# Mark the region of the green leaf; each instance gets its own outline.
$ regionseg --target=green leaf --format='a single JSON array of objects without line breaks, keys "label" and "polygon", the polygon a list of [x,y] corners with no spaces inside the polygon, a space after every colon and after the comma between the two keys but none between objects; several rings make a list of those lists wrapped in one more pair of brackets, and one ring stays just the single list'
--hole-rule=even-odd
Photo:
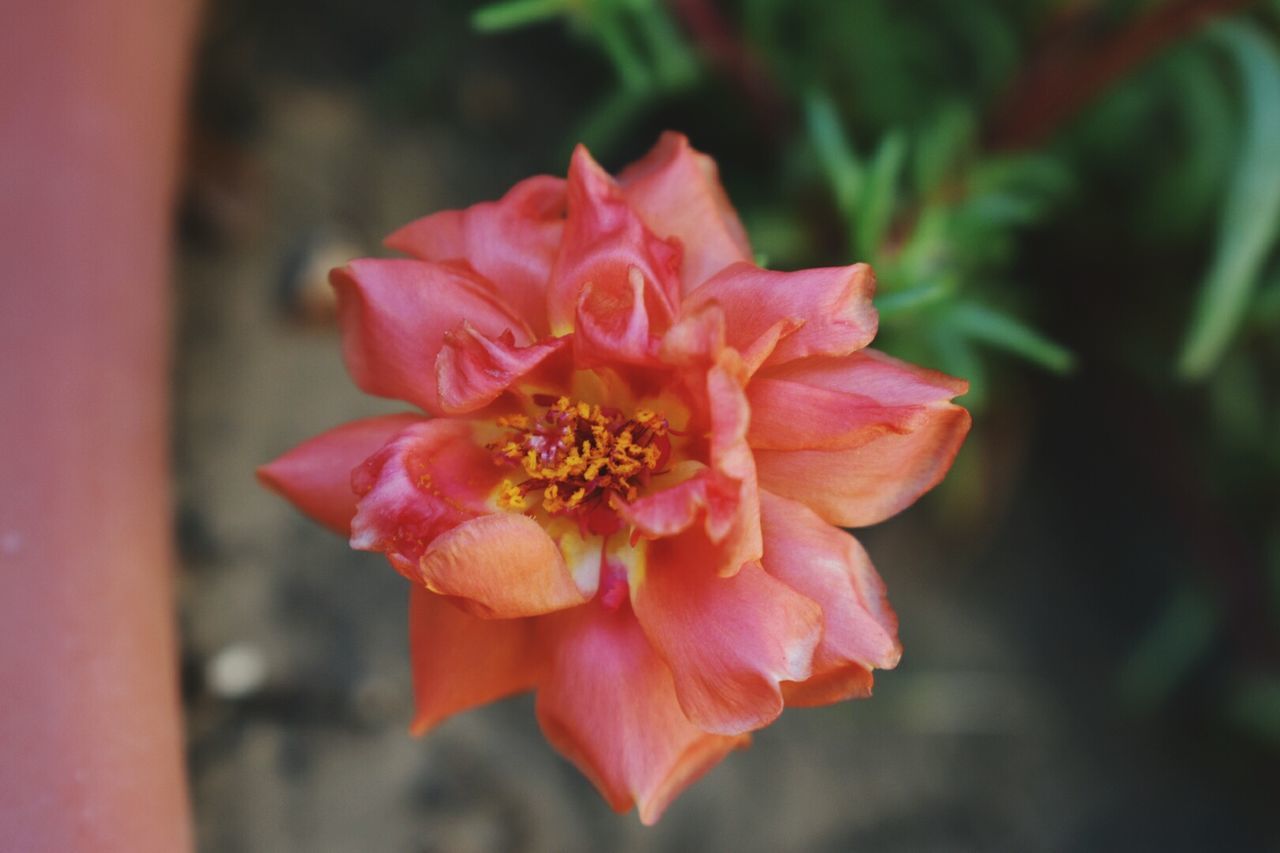
[{"label": "green leaf", "polygon": [[1238,143],[1238,124],[1227,83],[1202,40],[1175,53],[1169,60],[1168,95],[1178,106],[1181,131],[1168,166],[1163,169],[1143,206],[1143,220],[1162,237],[1188,231],[1210,220],[1234,164]]},{"label": "green leaf", "polygon": [[1074,356],[1070,351],[1045,337],[1018,319],[990,307],[971,302],[958,302],[944,317],[948,326],[966,337],[1015,354],[1056,373],[1066,373],[1074,369]]},{"label": "green leaf", "polygon": [[927,196],[935,192],[947,178],[955,172],[959,164],[971,151],[976,131],[976,120],[971,109],[964,104],[952,104],[940,112],[926,129],[918,135],[915,143],[913,162],[913,180],[916,191],[922,196]]},{"label": "green leaf", "polygon": [[1216,25],[1211,33],[1240,66],[1245,104],[1243,138],[1237,168],[1228,189],[1219,229],[1217,250],[1203,285],[1178,364],[1180,375],[1188,379],[1204,378],[1217,364],[1242,323],[1258,282],[1259,271],[1280,230],[1280,55],[1272,42],[1253,25],[1242,22],[1226,22]]},{"label": "green leaf", "polygon": [[815,93],[806,98],[805,115],[808,132],[823,169],[832,185],[838,206],[846,218],[852,218],[864,179],[863,168],[847,139],[832,101],[826,95]]},{"label": "green leaf", "polygon": [[871,259],[876,258],[889,226],[896,206],[898,183],[906,160],[907,140],[903,132],[895,130],[886,135],[879,146],[869,166],[858,208],[853,224],[853,248],[856,256]]},{"label": "green leaf", "polygon": [[1150,708],[1164,702],[1206,653],[1217,629],[1218,617],[1209,599],[1198,589],[1188,584],[1175,591],[1157,618],[1120,669],[1120,689],[1130,703],[1142,708]]},{"label": "green leaf", "polygon": [[477,10],[471,17],[472,26],[482,32],[495,32],[513,29],[554,17],[568,11],[572,0],[507,0]]},{"label": "green leaf", "polygon": [[913,287],[876,298],[875,306],[882,322],[890,318],[936,304],[953,294],[954,288],[945,283],[935,282]]}]

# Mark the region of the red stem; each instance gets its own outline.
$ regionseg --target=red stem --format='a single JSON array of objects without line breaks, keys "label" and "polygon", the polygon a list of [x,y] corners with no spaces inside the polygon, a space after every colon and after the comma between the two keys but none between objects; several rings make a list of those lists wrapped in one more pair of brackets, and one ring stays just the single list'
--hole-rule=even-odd
[{"label": "red stem", "polygon": [[1252,0],[1172,0],[1135,19],[1130,25],[1100,43],[1094,43],[1085,31],[1089,16],[1076,7],[1055,18],[1032,62],[1014,82],[992,115],[987,136],[989,147],[1002,150],[1033,147],[1049,138],[1055,131],[1135,67],[1216,18],[1248,6]]}]

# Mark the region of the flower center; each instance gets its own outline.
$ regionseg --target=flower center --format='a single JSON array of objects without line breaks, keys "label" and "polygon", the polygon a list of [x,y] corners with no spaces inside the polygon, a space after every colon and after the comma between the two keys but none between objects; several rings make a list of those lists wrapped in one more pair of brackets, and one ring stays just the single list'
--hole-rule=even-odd
[{"label": "flower center", "polygon": [[521,470],[524,480],[505,479],[498,498],[500,507],[519,511],[530,507],[533,493],[541,492],[541,508],[551,515],[576,514],[586,516],[596,510],[611,510],[614,497],[630,501],[636,498],[641,487],[665,464],[671,453],[668,422],[661,414],[648,410],[638,410],[629,418],[618,409],[537,394],[533,401],[548,408],[539,418],[517,415],[498,418],[498,425],[512,430],[505,439],[488,445],[498,462]]}]

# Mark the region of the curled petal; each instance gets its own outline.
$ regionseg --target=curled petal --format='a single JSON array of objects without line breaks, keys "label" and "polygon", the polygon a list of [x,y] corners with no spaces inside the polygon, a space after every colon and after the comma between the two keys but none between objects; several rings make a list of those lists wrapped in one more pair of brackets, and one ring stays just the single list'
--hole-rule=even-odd
[{"label": "curled petal", "polygon": [[653,363],[659,337],[670,324],[680,297],[680,248],[652,234],[624,199],[617,185],[580,146],[573,155],[568,184],[568,216],[548,295],[548,313],[553,334],[560,335],[575,331],[575,349],[584,364],[593,365],[616,361],[635,364]]},{"label": "curled petal", "polygon": [[465,320],[484,335],[496,338],[509,331],[514,344],[528,344],[533,338],[528,326],[504,304],[492,287],[463,268],[412,260],[360,260],[333,271],[330,278],[337,292],[345,361],[355,382],[369,394],[406,400],[436,415],[443,412],[437,391],[436,359],[444,343],[445,334]]},{"label": "curled petal", "polygon": [[547,739],[588,777],[615,810],[624,811],[636,804],[642,823],[653,824],[673,799],[732,750],[748,743],[748,736],[729,737],[702,732],[685,717],[677,701],[670,671],[648,642],[626,602],[615,610],[592,604],[544,619],[552,652],[549,670],[538,691],[537,716]]},{"label": "curled petal", "polygon": [[308,516],[341,535],[350,536],[351,517],[355,516],[357,497],[352,488],[352,470],[389,441],[394,435],[412,424],[423,421],[419,415],[397,414],[364,419],[341,425],[307,441],[270,463],[259,467],[257,474],[263,483],[287,499]]},{"label": "curled petal", "polygon": [[646,635],[671,668],[681,706],[689,720],[703,730],[723,734],[736,734],[757,729],[773,721],[783,711],[782,682],[805,680],[810,675],[812,656],[821,636],[821,610],[817,604],[766,573],[757,563],[746,563],[732,577],[721,577],[705,561],[707,555],[675,539],[649,542],[647,564],[631,586],[632,605]]},{"label": "curled petal", "polygon": [[848,527],[868,526],[897,514],[942,480],[956,455],[970,426],[971,418],[966,410],[950,404],[930,410],[911,431],[904,434],[888,433],[859,448],[830,451],[780,451],[758,450],[755,454],[760,484],[772,492],[804,502],[830,523]]},{"label": "curled petal", "polygon": [[499,201],[476,204],[463,210],[443,211],[417,220],[391,234],[384,242],[388,247],[428,261],[464,263],[492,284],[502,299],[540,335],[547,334],[546,296],[551,270],[562,235],[565,210],[565,180],[549,176],[536,176],[518,183]]},{"label": "curled petal", "polygon": [[873,684],[872,672],[856,663],[820,672],[802,682],[788,682],[783,684],[783,693],[787,707],[815,707],[828,705],[852,699],[866,698],[871,695]]},{"label": "curled petal", "polygon": [[684,249],[682,278],[687,288],[695,286],[730,264],[741,261],[751,262],[753,256],[746,234],[720,183],[716,165],[710,157],[693,149],[683,134],[666,132],[647,155],[623,171],[618,179],[625,197],[651,230],[661,236],[678,238]]},{"label": "curled petal", "polygon": [[419,562],[420,575],[427,588],[439,594],[453,597],[469,611],[486,618],[509,618],[540,615],[584,603],[588,598],[577,585],[570,569],[556,544],[538,522],[526,516],[510,513],[497,513],[482,516],[462,523],[438,536],[427,548]]},{"label": "curled petal", "polygon": [[684,316],[711,302],[720,303],[726,315],[728,344],[744,354],[762,350],[771,337],[774,342],[762,364],[775,365],[812,355],[844,355],[865,347],[877,333],[878,317],[871,300],[874,293],[874,276],[869,266],[861,263],[847,267],[811,269],[793,272],[776,272],[741,263],[728,267],[688,294],[681,311]]},{"label": "curled petal", "polygon": [[514,382],[532,371],[567,344],[567,339],[548,339],[526,346],[517,346],[510,331],[494,339],[482,333],[465,319],[459,326],[445,334],[443,347],[436,358],[437,389],[441,408],[450,415],[475,411],[493,401]]},{"label": "curled petal", "polygon": [[419,421],[401,432],[352,472],[350,482],[359,498],[351,529],[351,546],[356,549],[384,552],[395,568],[415,582],[422,582],[418,564],[430,544],[440,535],[466,521],[491,511],[490,496],[503,476],[487,450],[475,438],[473,425],[464,421],[437,419]]},{"label": "curled petal", "polygon": [[681,470],[672,470],[673,477],[685,477],[674,484],[654,491],[628,504],[619,504],[616,509],[620,516],[638,532],[647,538],[663,538],[673,536],[690,528],[700,516],[705,513],[708,535],[716,542],[722,541],[728,533],[737,514],[739,484],[696,462],[680,463]]},{"label": "curled petal", "polygon": [[[949,468],[972,423],[967,411],[949,402],[950,397],[964,391],[965,383],[897,361],[880,353],[869,351],[838,359],[812,359],[762,374],[751,383],[761,382],[761,398],[754,414],[751,439],[765,445],[754,453],[761,487],[805,503],[829,522],[843,526],[862,526],[882,521],[905,508],[940,481]],[[789,437],[783,421],[793,409],[805,417]],[[804,442],[819,449],[771,449],[805,447]]]},{"label": "curled petal", "polygon": [[[636,501],[616,508],[639,536],[659,538],[681,535],[686,547],[711,551],[710,563],[719,574],[734,575],[744,564],[761,556],[761,539],[755,463],[745,437],[750,415],[738,374],[741,366],[732,351],[723,353],[717,363],[706,372],[702,406],[707,421],[709,467],[693,461],[678,463],[666,478],[654,482],[654,491]],[[699,517],[705,518],[701,531],[692,527]]]},{"label": "curled petal", "polygon": [[415,584],[410,587],[409,628],[414,692],[417,712],[412,725],[413,734],[421,735],[449,716],[512,694],[530,689],[535,685],[545,654],[536,644],[533,623],[530,619],[485,620],[466,612],[447,599]]},{"label": "curled petal", "polygon": [[771,575],[820,605],[822,611],[823,633],[812,664],[815,677],[854,666],[864,670],[895,667],[902,653],[897,638],[897,618],[886,601],[884,585],[862,547],[853,536],[827,523],[802,504],[764,492],[760,493],[764,547],[763,568]]}]

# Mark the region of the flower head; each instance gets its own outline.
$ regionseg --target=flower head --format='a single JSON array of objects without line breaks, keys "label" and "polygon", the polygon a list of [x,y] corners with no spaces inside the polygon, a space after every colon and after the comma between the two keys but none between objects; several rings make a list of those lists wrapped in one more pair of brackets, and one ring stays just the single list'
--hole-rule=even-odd
[{"label": "flower head", "polygon": [[579,147],[566,180],[543,176],[524,180],[498,201],[427,216],[390,235],[386,243],[409,259],[356,261],[334,272],[347,367],[362,390],[411,403],[425,413],[376,417],[336,427],[262,468],[263,481],[361,549],[381,552],[411,583],[411,640],[419,733],[457,712],[518,692],[537,690],[537,716],[548,739],[588,775],[615,809],[637,805],[642,821],[652,822],[681,790],[789,706],[818,705],[870,694],[873,669],[895,666],[901,653],[882,582],[856,539],[836,527],[870,525],[900,511],[942,478],[968,430],[969,415],[950,401],[966,384],[867,349],[876,331],[872,273],[866,265],[787,272],[759,269],[710,159],[668,133],[645,158],[612,179]]}]

